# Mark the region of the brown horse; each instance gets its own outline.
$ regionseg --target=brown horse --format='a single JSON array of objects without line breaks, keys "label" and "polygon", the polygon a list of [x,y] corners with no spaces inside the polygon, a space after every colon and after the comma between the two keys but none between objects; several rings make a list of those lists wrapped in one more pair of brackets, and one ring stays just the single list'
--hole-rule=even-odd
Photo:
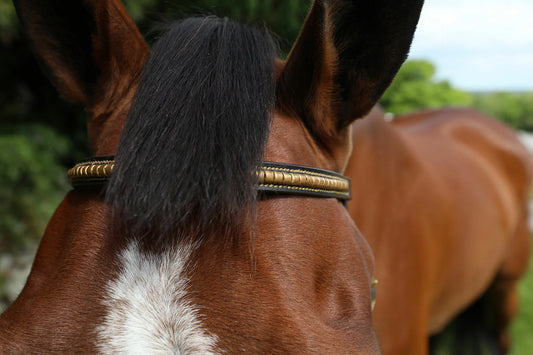
[{"label": "brown horse", "polygon": [[507,351],[509,344],[506,326],[517,311],[517,281],[527,268],[530,238],[527,225],[527,206],[533,169],[529,155],[510,129],[486,116],[468,109],[450,109],[422,112],[398,117],[389,123],[377,107],[368,118],[353,124],[354,150],[345,173],[352,178],[354,199],[348,203],[350,213],[372,247],[376,262],[376,277],[379,281],[374,319],[378,338],[384,354],[424,354],[428,352],[428,337],[442,330],[450,321],[467,308],[474,307],[460,319],[471,323],[456,326],[457,334],[473,342],[456,342],[458,350],[452,353],[480,353],[475,341],[485,334],[492,336],[499,353]]},{"label": "brown horse", "polygon": [[[0,316],[0,353],[170,353],[335,354],[379,352],[371,321],[371,287],[374,269],[372,252],[340,201],[349,196],[349,183],[341,176],[351,152],[351,121],[365,115],[377,101],[406,57],[422,6],[422,0],[354,1],[315,1],[299,38],[286,62],[277,60],[271,39],[263,32],[219,18],[195,18],[176,23],[150,50],[118,0],[17,0],[16,9],[34,49],[60,93],[69,100],[83,104],[89,114],[88,133],[96,157],[72,169],[69,174],[75,187],[64,199],[48,225],[26,285],[17,300]],[[262,163],[268,161],[299,166]]]}]

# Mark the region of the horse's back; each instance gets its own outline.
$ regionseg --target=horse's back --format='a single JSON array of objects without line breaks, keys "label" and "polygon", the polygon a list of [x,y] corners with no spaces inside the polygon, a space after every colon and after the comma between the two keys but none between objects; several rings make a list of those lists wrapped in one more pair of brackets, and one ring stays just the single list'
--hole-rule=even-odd
[{"label": "horse's back", "polygon": [[[425,167],[427,172],[435,174],[444,179],[442,188],[448,190],[449,198],[458,198],[457,203],[468,204],[468,197],[473,198],[476,193],[482,194],[473,203],[487,199],[494,199],[494,203],[502,209],[499,216],[520,214],[519,210],[528,200],[531,177],[533,170],[530,156],[513,131],[506,126],[476,111],[469,109],[447,109],[425,111],[399,117],[392,122],[392,126],[408,145],[411,154],[416,156],[419,163]],[[503,221],[508,227],[513,224],[512,218]],[[459,188],[463,194],[451,193]]]},{"label": "horse's back", "polygon": [[[508,268],[513,277],[524,272],[527,264],[529,235],[515,236],[527,218],[527,205],[532,169],[528,153],[509,128],[475,111],[466,108],[426,111],[398,117],[389,123],[378,113],[356,123],[353,129],[354,153],[347,168],[347,175],[352,178],[354,199],[349,206],[351,214],[375,252],[377,263],[376,278],[380,280],[375,317],[378,334],[396,332],[396,338],[415,339],[409,330],[394,330],[397,323],[412,322],[411,332],[437,332],[474,300],[483,294],[510,260],[521,260]],[[421,350],[424,344],[413,345]]]},{"label": "horse's back", "polygon": [[[414,149],[422,149],[423,158],[428,160],[435,159],[435,155],[423,153],[430,150],[430,146],[435,146],[433,153],[441,157],[449,157],[451,162],[462,165],[477,166],[488,173],[492,170],[497,171],[499,176],[505,179],[502,183],[512,184],[515,196],[521,201],[527,195],[533,170],[530,156],[526,148],[522,145],[513,131],[503,124],[472,109],[445,109],[441,110],[430,110],[398,117],[391,123],[412,144]],[[441,170],[448,169],[446,165],[439,164],[432,166]]]}]

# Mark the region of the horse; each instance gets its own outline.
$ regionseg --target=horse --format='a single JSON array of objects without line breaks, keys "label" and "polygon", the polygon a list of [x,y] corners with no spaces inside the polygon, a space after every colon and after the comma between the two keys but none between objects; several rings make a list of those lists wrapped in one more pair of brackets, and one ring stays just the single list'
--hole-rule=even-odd
[{"label": "horse", "polygon": [[499,354],[509,350],[508,326],[518,309],[517,282],[527,269],[530,252],[530,235],[528,229],[528,201],[533,170],[531,158],[512,130],[489,117],[468,108],[426,110],[395,117],[390,123],[381,108],[376,107],[367,118],[355,122],[352,129],[354,149],[345,172],[352,180],[354,198],[347,203],[350,214],[372,247],[376,262],[375,276],[378,281],[374,323],[383,354],[425,354],[439,342],[438,336],[448,324],[454,324],[441,337],[446,337],[453,354],[478,354],[485,348]]},{"label": "horse", "polygon": [[88,136],[94,155],[68,171],[74,188],[66,195],[49,222],[25,286],[18,298],[0,317],[0,353],[153,353],[204,354],[227,353],[311,354],[380,353],[371,318],[374,260],[371,250],[342,203],[350,197],[350,183],[342,174],[351,151],[351,123],[366,114],[376,103],[407,56],[422,6],[422,0],[350,1],[342,0],[314,1],[300,35],[286,60],[279,60],[276,47],[267,32],[215,17],[185,19],[174,24],[150,49],[119,0],[15,0],[17,13],[34,51],[63,98],[83,105],[88,113]]}]

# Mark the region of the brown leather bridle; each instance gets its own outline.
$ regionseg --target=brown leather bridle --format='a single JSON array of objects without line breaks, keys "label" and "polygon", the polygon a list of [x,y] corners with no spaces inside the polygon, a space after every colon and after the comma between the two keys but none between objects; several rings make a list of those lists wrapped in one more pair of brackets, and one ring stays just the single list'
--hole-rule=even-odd
[{"label": "brown leather bridle", "polygon": [[[264,162],[256,171],[258,178],[258,191],[263,192],[320,197],[329,198],[335,198],[344,202],[351,199],[351,184],[350,179],[340,174],[331,171],[310,167],[280,163]],[[91,157],[80,162],[68,171],[67,175],[74,188],[103,185],[109,180],[113,171],[115,165],[114,156],[103,156],[101,157]]]}]

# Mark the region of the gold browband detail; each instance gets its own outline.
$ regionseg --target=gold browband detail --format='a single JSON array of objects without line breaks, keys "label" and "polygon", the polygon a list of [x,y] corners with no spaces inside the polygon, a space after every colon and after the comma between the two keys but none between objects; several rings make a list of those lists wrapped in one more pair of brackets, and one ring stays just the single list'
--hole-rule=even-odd
[{"label": "gold browband detail", "polygon": [[71,183],[71,184],[75,186],[79,183],[89,183],[93,182],[95,183],[101,181],[103,182],[109,179],[113,171],[115,163],[113,159],[107,159],[105,160],[88,160],[77,164],[72,168],[67,171],[67,176]]},{"label": "gold browband detail", "polygon": [[[259,191],[319,196],[326,197],[334,197],[343,200],[351,199],[351,188],[349,179],[339,174],[325,170],[307,167],[277,163],[266,162],[257,170],[258,180],[258,187]],[[109,180],[113,171],[115,163],[113,157],[104,157],[102,158],[93,158],[77,164],[66,173],[68,177],[74,187],[102,184]]]},{"label": "gold browband detail", "polygon": [[347,178],[334,176],[309,170],[304,168],[300,169],[275,167],[264,165],[258,170],[259,180],[259,187],[270,188],[280,188],[313,192],[334,193],[344,195],[348,199],[350,195],[350,182]]}]

